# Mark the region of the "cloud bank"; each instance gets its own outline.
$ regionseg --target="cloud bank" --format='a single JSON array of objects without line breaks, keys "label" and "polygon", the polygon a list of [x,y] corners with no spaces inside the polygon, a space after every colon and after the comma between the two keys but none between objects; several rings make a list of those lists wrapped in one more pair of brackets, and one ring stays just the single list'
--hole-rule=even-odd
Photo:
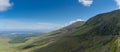
[{"label": "cloud bank", "polygon": [[30,31],[28,30],[32,31],[30,30],[37,31],[49,31],[56,30],[59,26],[60,28],[60,25],[52,23],[46,22],[30,22],[22,21],[14,20],[2,19],[1,21],[0,19],[1,24],[0,22],[0,31]]},{"label": "cloud bank", "polygon": [[0,12],[3,12],[8,10],[9,8],[13,6],[13,4],[9,1],[11,0],[0,0]]},{"label": "cloud bank", "polygon": [[120,0],[115,0],[115,2],[116,2],[119,9],[120,9]]},{"label": "cloud bank", "polygon": [[85,6],[91,6],[93,2],[93,0],[78,0],[79,2],[80,3],[81,3]]}]

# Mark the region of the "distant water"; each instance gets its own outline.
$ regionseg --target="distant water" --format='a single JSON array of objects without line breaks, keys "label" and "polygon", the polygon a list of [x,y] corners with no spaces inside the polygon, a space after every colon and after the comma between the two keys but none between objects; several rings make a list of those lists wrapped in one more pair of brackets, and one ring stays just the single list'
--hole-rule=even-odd
[{"label": "distant water", "polygon": [[46,33],[46,32],[34,31],[0,31],[0,34],[3,35],[7,35],[20,34],[33,34],[38,33],[43,34],[41,33]]}]

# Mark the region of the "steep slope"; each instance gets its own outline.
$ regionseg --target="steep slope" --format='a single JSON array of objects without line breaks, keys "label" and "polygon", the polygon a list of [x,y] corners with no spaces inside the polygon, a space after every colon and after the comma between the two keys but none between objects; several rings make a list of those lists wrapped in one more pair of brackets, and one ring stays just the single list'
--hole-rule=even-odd
[{"label": "steep slope", "polygon": [[[45,38],[42,38],[38,41],[36,41],[26,46],[22,47],[23,50],[29,49],[33,49],[32,50],[31,52],[119,52],[118,49],[119,51],[118,44],[118,39],[119,41],[118,37],[120,34],[119,35],[120,29],[120,10],[116,10],[111,12],[100,14],[88,20],[84,25],[75,27],[75,28],[71,26],[66,27],[61,30],[62,29],[53,32],[48,35],[42,36]],[[69,31],[67,30],[66,32],[67,27],[69,30]]]},{"label": "steep slope", "polygon": [[[30,51],[34,49],[37,49],[49,44],[50,43],[57,40],[58,39],[64,36],[64,34],[68,33],[66,34],[70,33],[69,34],[75,31],[79,30],[79,28],[86,22],[82,21],[77,21],[77,22],[65,27],[52,32],[46,34],[41,36],[35,37],[33,40],[31,37],[32,41],[25,42],[27,43],[19,47],[19,49],[28,50]],[[29,43],[28,44],[28,42],[29,42]]]}]

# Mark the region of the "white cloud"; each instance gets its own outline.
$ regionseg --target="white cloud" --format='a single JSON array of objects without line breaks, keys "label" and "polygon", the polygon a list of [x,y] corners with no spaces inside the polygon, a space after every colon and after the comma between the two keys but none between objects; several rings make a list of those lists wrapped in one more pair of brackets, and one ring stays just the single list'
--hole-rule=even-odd
[{"label": "white cloud", "polygon": [[81,19],[77,19],[72,21],[71,21],[65,24],[63,27],[67,26],[79,21],[85,21]]},{"label": "white cloud", "polygon": [[0,0],[0,12],[6,11],[11,7],[12,7],[13,4],[9,1],[11,0]]},{"label": "white cloud", "polygon": [[71,21],[65,24],[58,24],[47,22],[29,22],[16,20],[2,19],[0,19],[0,31],[22,31],[20,30],[25,31],[29,31],[33,30],[38,31],[51,31],[56,30],[61,28],[72,24],[79,21],[83,21],[85,20],[78,19]]},{"label": "white cloud", "polygon": [[80,3],[81,3],[85,6],[91,6],[93,2],[93,0],[78,0],[79,2]]},{"label": "white cloud", "polygon": [[119,9],[120,9],[120,0],[115,0],[115,2],[116,2]]},{"label": "white cloud", "polygon": [[47,31],[55,30],[59,27],[62,25],[60,25],[47,22],[26,22],[22,21],[10,20],[3,19],[1,20],[0,21],[0,31],[7,31],[5,30],[9,31],[13,31],[16,30],[14,31],[18,30],[22,30],[26,31],[30,30],[34,30]]}]

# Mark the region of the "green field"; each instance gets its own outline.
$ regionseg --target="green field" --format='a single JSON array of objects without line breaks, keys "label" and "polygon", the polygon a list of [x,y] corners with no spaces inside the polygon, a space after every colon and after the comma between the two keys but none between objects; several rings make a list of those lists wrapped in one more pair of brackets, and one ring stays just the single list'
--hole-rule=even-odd
[{"label": "green field", "polygon": [[0,37],[0,52],[32,52],[32,50],[37,49],[41,47],[47,46],[49,44],[53,42],[54,41],[48,42],[50,43],[43,44],[39,46],[33,47],[35,48],[26,49],[24,50],[20,48],[28,45],[33,43],[32,42],[38,41],[35,39],[39,39],[40,41],[40,39],[45,39],[47,38],[42,36],[43,37],[41,38],[41,36],[38,36],[39,37],[30,37],[32,38],[27,41],[23,43],[9,43],[10,40],[11,42],[11,38],[6,37],[8,38],[5,37],[3,38],[4,37]]},{"label": "green field", "polygon": [[19,52],[17,51],[16,51],[15,47],[18,46],[14,44],[10,44],[7,42],[11,39],[5,38],[0,38],[0,52]]},{"label": "green field", "polygon": [[17,48],[22,45],[24,45],[24,43],[17,44],[13,44],[7,43],[11,40],[8,38],[1,38],[0,36],[0,52],[27,52],[29,50],[18,50]]}]

